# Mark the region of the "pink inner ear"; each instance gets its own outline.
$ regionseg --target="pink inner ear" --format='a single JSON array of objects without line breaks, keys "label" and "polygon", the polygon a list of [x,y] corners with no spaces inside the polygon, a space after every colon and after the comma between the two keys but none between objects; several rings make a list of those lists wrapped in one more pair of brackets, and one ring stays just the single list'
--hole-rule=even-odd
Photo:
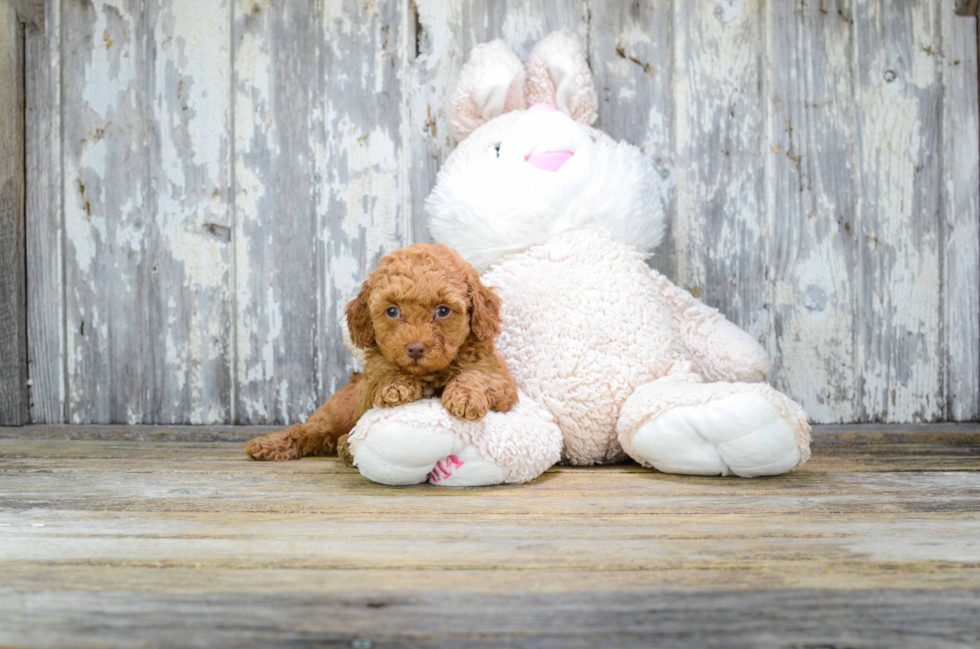
[{"label": "pink inner ear", "polygon": [[556,107],[546,103],[536,103],[526,111],[530,114],[539,113],[543,113],[556,112],[557,108]]},{"label": "pink inner ear", "polygon": [[535,153],[526,156],[525,161],[540,169],[554,172],[559,170],[574,154],[570,151],[550,151],[548,152]]}]

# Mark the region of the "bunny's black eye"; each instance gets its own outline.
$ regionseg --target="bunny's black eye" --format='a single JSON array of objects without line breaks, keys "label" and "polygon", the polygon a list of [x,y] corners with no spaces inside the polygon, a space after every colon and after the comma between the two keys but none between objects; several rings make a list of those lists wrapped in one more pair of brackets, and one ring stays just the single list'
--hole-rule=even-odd
[{"label": "bunny's black eye", "polygon": [[445,318],[450,315],[451,311],[448,307],[443,305],[436,308],[436,316],[439,318]]},{"label": "bunny's black eye", "polygon": [[499,158],[500,152],[500,144],[495,144],[497,145],[494,145],[495,152],[497,157]]},{"label": "bunny's black eye", "polygon": [[392,319],[398,318],[400,314],[399,309],[395,306],[393,306],[388,308],[385,312],[387,316]]}]

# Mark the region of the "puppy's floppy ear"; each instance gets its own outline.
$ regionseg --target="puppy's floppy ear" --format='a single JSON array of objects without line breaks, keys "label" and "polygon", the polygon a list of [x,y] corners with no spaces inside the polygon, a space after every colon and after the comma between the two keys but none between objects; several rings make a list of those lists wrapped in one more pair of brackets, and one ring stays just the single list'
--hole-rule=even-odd
[{"label": "puppy's floppy ear", "polygon": [[494,290],[483,285],[476,270],[469,263],[463,262],[467,268],[466,276],[471,306],[470,324],[471,334],[478,340],[484,342],[493,340],[501,331],[500,309],[501,305],[501,300],[496,294]]},{"label": "puppy's floppy ear", "polygon": [[358,296],[347,305],[346,310],[349,331],[354,345],[362,349],[368,349],[376,344],[375,334],[368,307],[368,299],[370,295],[370,281],[364,281]]}]

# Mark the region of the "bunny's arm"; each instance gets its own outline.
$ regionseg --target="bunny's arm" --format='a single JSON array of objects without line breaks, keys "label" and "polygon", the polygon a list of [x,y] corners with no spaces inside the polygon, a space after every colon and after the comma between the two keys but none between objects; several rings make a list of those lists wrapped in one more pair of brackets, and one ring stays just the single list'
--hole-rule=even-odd
[{"label": "bunny's arm", "polygon": [[728,320],[716,309],[706,305],[685,290],[675,285],[655,270],[651,270],[651,277],[663,297],[665,303],[675,320],[695,370],[707,381],[760,382],[767,380],[770,373],[770,361],[766,352],[758,342],[743,330]]}]

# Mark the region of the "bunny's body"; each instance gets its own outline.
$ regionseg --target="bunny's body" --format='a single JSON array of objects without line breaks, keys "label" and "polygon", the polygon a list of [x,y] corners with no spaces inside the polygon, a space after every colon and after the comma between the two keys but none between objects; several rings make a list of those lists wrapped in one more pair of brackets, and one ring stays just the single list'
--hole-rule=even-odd
[{"label": "bunny's body", "polygon": [[363,475],[393,485],[423,482],[460,486],[529,481],[560,459],[578,465],[617,462],[630,457],[644,465],[675,473],[754,476],[784,473],[805,462],[809,455],[809,428],[800,406],[762,382],[769,373],[768,357],[755,340],[647,266],[644,260],[663,237],[660,177],[639,150],[590,127],[596,116],[596,97],[582,48],[574,37],[555,33],[537,45],[524,67],[499,41],[475,48],[454,97],[451,121],[460,144],[445,163],[427,203],[433,237],[454,248],[483,273],[483,282],[496,287],[503,302],[499,347],[521,391],[521,403],[510,413],[492,413],[478,423],[457,420],[423,402],[365,414],[351,435],[351,448]]}]

